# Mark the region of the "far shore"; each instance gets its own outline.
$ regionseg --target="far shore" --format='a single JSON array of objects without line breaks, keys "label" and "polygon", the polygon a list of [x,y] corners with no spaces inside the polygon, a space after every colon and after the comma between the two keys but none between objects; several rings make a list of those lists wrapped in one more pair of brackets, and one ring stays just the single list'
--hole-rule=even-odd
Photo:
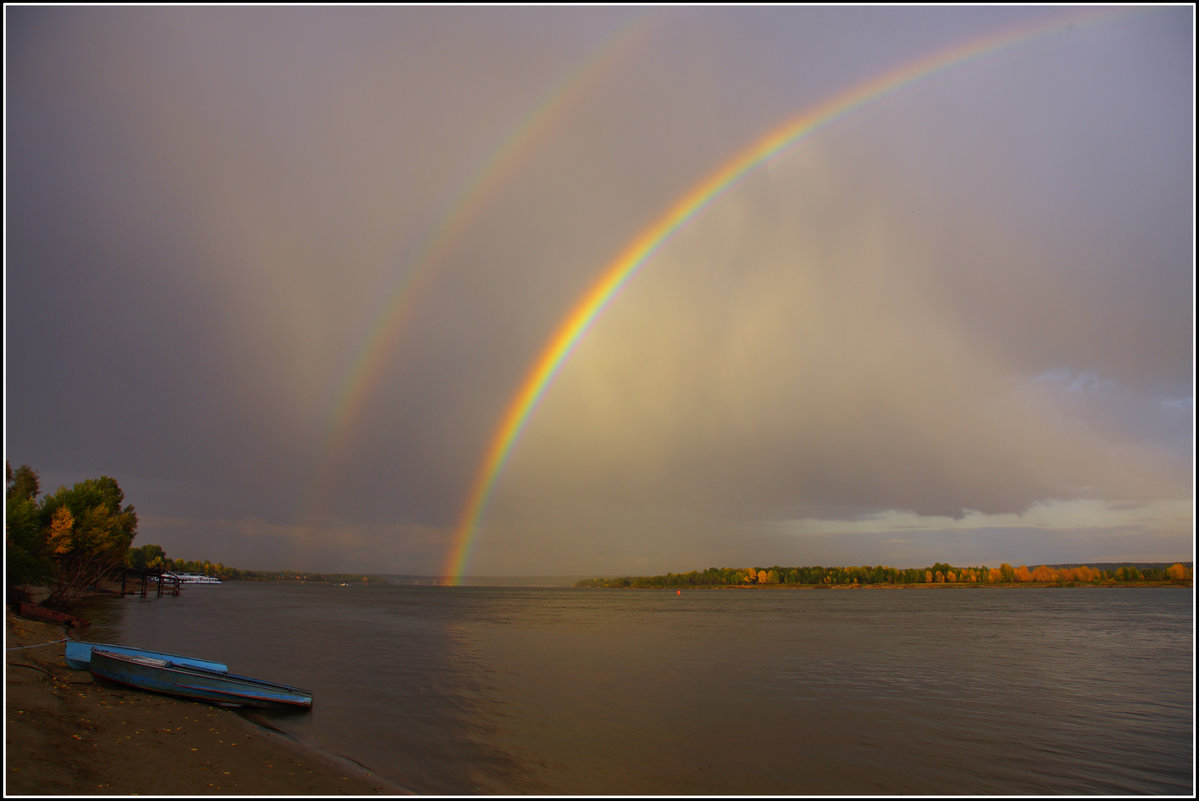
[{"label": "far shore", "polygon": [[1143,581],[1137,582],[1073,583],[1040,583],[1036,582],[974,583],[881,583],[859,584],[787,584],[783,583],[726,585],[682,585],[589,587],[584,589],[610,590],[826,590],[896,589],[903,590],[934,589],[1057,589],[1080,588],[1192,588],[1194,581]]}]

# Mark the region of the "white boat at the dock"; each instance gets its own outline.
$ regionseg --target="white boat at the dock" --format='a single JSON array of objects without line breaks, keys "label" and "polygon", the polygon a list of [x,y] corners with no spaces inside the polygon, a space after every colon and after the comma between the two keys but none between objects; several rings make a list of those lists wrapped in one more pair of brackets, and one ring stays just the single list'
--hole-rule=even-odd
[{"label": "white boat at the dock", "polygon": [[182,573],[169,572],[164,574],[168,578],[174,578],[183,584],[222,584],[222,581],[216,577],[193,573],[180,572]]}]

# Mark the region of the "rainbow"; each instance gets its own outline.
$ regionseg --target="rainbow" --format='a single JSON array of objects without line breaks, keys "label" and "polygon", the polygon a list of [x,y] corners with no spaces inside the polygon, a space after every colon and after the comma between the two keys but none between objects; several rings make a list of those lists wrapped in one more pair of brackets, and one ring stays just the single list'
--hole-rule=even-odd
[{"label": "rainbow", "polygon": [[317,471],[305,496],[309,517],[323,505],[323,493],[329,482],[322,479],[338,469],[352,436],[354,423],[361,418],[362,406],[373,393],[413,314],[441,265],[471,220],[561,119],[586,95],[586,90],[593,85],[646,36],[654,18],[644,13],[635,15],[595,45],[547,91],[539,103],[514,126],[491,153],[484,164],[461,189],[414,260],[414,264],[385,295],[381,313],[377,314],[342,379],[336,382],[322,458],[317,460]]},{"label": "rainbow", "polygon": [[459,584],[490,496],[513,447],[537,405],[571,351],[605,307],[671,235],[748,172],[798,140],[895,91],[944,70],[1071,26],[1129,13],[1127,9],[1076,12],[990,34],[916,60],[868,80],[790,118],[742,150],[680,197],[653,223],[642,231],[600,275],[564,318],[527,373],[496,428],[477,471],[453,535],[453,545],[444,570],[446,584]]}]

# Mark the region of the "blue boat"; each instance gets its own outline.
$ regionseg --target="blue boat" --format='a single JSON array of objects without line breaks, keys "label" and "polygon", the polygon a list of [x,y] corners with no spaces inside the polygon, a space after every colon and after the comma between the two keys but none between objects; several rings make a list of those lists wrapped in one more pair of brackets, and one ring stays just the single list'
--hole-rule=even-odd
[{"label": "blue boat", "polygon": [[311,707],[313,696],[311,691],[278,683],[195,666],[180,664],[165,659],[118,653],[93,647],[90,662],[90,671],[94,676],[136,688],[229,706],[241,706],[265,708],[307,709]]},{"label": "blue boat", "polygon": [[110,652],[128,655],[140,656],[172,662],[176,664],[193,666],[215,671],[227,672],[229,667],[220,662],[119,645],[71,640],[66,640],[65,658],[69,667],[79,670],[88,670],[93,648],[99,648]]}]

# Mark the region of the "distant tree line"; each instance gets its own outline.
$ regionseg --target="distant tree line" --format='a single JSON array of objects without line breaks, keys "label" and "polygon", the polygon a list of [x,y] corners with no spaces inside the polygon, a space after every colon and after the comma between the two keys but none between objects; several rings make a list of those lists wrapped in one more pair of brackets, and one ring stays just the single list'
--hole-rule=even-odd
[{"label": "distant tree line", "polygon": [[333,573],[315,573],[287,570],[261,571],[229,567],[220,562],[212,562],[208,560],[191,560],[168,557],[162,547],[153,543],[130,549],[127,561],[129,567],[137,569],[162,570],[177,573],[191,573],[219,578],[223,581],[288,581],[385,583],[383,578],[355,574]]},{"label": "distant tree line", "polygon": [[1083,565],[1065,566],[1014,567],[1005,562],[996,568],[981,566],[955,567],[945,563],[938,563],[924,568],[898,568],[880,565],[874,566],[826,567],[819,566],[793,567],[709,568],[705,570],[652,576],[584,579],[576,583],[576,587],[608,588],[612,587],[653,588],[772,586],[837,586],[947,584],[955,585],[1018,584],[1095,585],[1137,582],[1170,582],[1185,584],[1193,579],[1192,567],[1181,563],[1165,566],[1139,567],[1131,565],[1100,569]]},{"label": "distant tree line", "polygon": [[214,563],[208,560],[195,560],[175,559],[168,557],[161,546],[153,543],[130,549],[127,559],[127,565],[132,568],[142,570],[155,570],[182,573],[191,573],[215,577],[222,579],[240,577],[240,571],[227,567],[220,562]]},{"label": "distant tree line", "polygon": [[267,581],[326,582],[347,583],[351,582],[362,583],[386,584],[390,582],[386,578],[376,575],[364,575],[356,573],[325,573],[303,572],[287,570],[265,571],[241,570],[231,570],[231,577],[248,580]]},{"label": "distant tree line", "polygon": [[177,573],[192,573],[214,577],[226,581],[248,580],[269,581],[357,582],[362,583],[369,582],[384,583],[384,579],[356,574],[332,573],[314,573],[289,570],[261,571],[229,567],[220,562],[212,562],[208,560],[192,560],[169,558],[160,546],[151,543],[129,551],[128,564],[131,568],[167,571]]}]

